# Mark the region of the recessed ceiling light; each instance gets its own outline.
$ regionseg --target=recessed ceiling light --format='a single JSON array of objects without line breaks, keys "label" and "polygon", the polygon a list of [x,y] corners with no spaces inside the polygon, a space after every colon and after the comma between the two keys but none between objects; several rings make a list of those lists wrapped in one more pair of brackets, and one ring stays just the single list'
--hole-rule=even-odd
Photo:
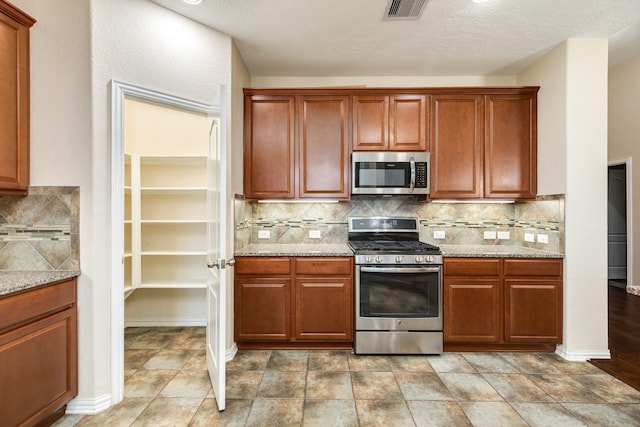
[{"label": "recessed ceiling light", "polygon": [[195,5],[200,3],[203,1],[201,0],[182,0],[186,3],[191,5]]}]

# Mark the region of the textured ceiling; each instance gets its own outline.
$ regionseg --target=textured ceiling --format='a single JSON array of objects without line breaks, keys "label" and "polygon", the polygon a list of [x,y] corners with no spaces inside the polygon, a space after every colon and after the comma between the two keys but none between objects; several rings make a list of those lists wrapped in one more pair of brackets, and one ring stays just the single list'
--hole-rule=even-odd
[{"label": "textured ceiling", "polygon": [[484,3],[475,3],[471,0],[429,0],[420,20],[384,21],[388,0],[204,0],[198,5],[187,5],[181,0],[150,0],[232,37],[250,73],[255,76],[346,76],[357,75],[376,76],[427,75],[436,76],[459,75],[512,75],[522,70],[568,38],[609,38],[609,64],[616,65],[640,54],[640,0],[488,0]]}]

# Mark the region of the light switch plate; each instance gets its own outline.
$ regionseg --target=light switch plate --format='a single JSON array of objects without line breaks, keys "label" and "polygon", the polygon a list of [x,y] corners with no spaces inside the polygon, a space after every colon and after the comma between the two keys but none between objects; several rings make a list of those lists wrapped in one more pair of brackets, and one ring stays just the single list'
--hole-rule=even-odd
[{"label": "light switch plate", "polygon": [[537,241],[540,243],[548,243],[548,235],[546,234],[538,234],[537,237]]},{"label": "light switch plate", "polygon": [[533,233],[524,233],[524,241],[527,242],[535,242],[535,237]]},{"label": "light switch plate", "polygon": [[496,231],[484,231],[484,239],[490,240],[492,239],[496,239]]},{"label": "light switch plate", "polygon": [[445,239],[445,231],[443,230],[435,230],[433,233],[433,238],[436,239]]},{"label": "light switch plate", "polygon": [[309,238],[316,239],[322,238],[321,237],[321,231],[319,230],[310,230],[309,233]]},{"label": "light switch plate", "polygon": [[501,240],[509,240],[510,238],[510,232],[508,231],[498,231],[497,236],[498,239]]},{"label": "light switch plate", "polygon": [[258,239],[269,239],[270,237],[270,231],[268,230],[258,230]]}]

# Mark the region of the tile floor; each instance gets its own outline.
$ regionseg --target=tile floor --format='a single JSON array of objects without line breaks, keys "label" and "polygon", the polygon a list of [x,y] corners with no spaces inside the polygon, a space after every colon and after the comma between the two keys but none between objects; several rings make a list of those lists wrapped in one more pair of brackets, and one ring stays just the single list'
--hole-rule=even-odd
[{"label": "tile floor", "polygon": [[446,353],[439,356],[357,356],[348,351],[241,351],[227,365],[227,408],[223,413],[218,412],[206,369],[203,328],[127,328],[125,334],[125,398],[123,402],[99,414],[87,416],[66,415],[53,426],[212,426],[223,425],[248,426],[401,426],[640,426],[640,392],[628,386],[586,362],[568,362],[552,353]]}]

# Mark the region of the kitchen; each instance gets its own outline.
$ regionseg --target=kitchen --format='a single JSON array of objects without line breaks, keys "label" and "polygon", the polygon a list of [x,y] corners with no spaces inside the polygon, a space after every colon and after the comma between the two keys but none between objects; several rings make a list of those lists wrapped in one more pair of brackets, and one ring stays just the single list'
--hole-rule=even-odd
[{"label": "kitchen", "polygon": [[[79,305],[86,308],[79,313],[80,370],[79,399],[87,408],[108,407],[117,378],[110,356],[116,344],[111,341],[112,314],[108,306],[112,289],[108,259],[110,235],[104,224],[109,224],[109,178],[108,83],[115,78],[206,102],[216,101],[216,84],[212,86],[210,69],[221,73],[218,80],[230,86],[232,151],[229,161],[232,171],[230,194],[242,193],[242,87],[326,86],[343,85],[398,86],[484,86],[540,85],[539,108],[538,194],[566,194],[565,219],[565,352],[578,360],[607,353],[605,290],[606,274],[605,225],[597,218],[604,218],[606,195],[604,175],[607,156],[607,42],[595,39],[574,39],[563,43],[521,74],[503,77],[478,76],[454,77],[398,77],[288,78],[251,76],[242,63],[239,54],[228,37],[187,20],[145,1],[92,2],[76,1],[72,9],[67,2],[35,2],[23,0],[14,2],[47,25],[34,26],[32,38],[32,186],[82,185],[80,204],[81,265],[83,273],[79,280]],[[148,15],[194,39],[195,52],[186,51],[162,30],[149,23]],[[622,132],[627,141],[633,140],[618,128],[633,129],[636,122],[630,118],[619,126],[610,126],[612,132]],[[629,77],[621,90],[616,94],[627,94],[638,85]],[[218,52],[225,65],[212,65],[208,52]],[[156,45],[158,38],[162,41],[163,52],[146,53],[146,47]],[[611,120],[624,120],[627,108]],[[609,157],[618,157],[629,150],[621,149]]]}]

